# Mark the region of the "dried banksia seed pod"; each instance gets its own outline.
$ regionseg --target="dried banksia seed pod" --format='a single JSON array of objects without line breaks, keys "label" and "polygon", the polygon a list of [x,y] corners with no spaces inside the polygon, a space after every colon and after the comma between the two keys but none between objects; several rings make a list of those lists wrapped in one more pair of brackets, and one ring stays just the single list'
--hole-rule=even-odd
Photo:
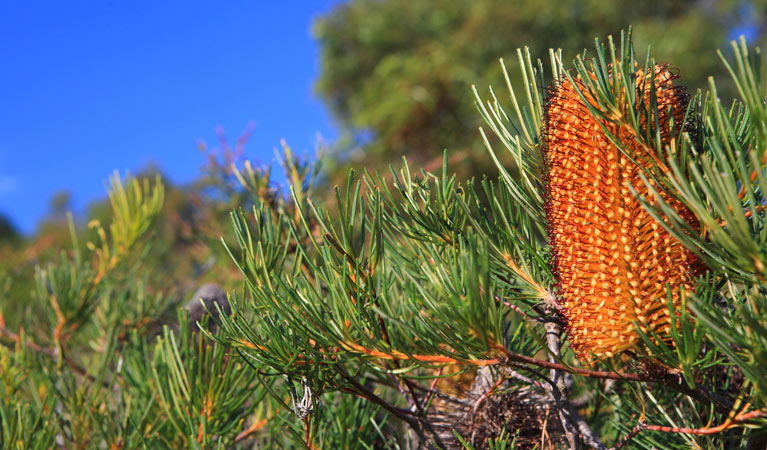
[{"label": "dried banksia seed pod", "polygon": [[[465,448],[454,435],[456,431],[478,450],[490,449],[488,441],[500,437],[502,432],[507,436],[514,436],[517,449],[537,448],[559,448],[566,442],[554,401],[542,387],[528,384],[521,385],[513,380],[505,379],[499,383],[502,374],[494,373],[487,367],[479,369],[470,390],[447,395],[443,392],[438,392],[431,402],[426,419],[429,423],[428,429],[435,433],[441,449],[456,450]],[[428,400],[425,395],[422,399],[424,403]]]},{"label": "dried banksia seed pod", "polygon": [[[633,321],[647,334],[651,331],[663,336],[668,334],[672,320],[668,310],[666,284],[670,285],[674,304],[678,310],[680,285],[690,290],[698,265],[695,256],[686,249],[649,215],[630,191],[629,184],[651,202],[653,197],[640,177],[643,170],[650,168],[653,161],[664,161],[664,155],[658,156],[654,148],[643,143],[632,128],[617,118],[611,121],[594,117],[569,80],[564,79],[551,90],[546,106],[543,139],[547,181],[546,208],[553,262],[559,285],[559,305],[566,320],[571,346],[581,360],[609,357],[635,345],[639,340]],[[674,87],[672,81],[675,77],[665,66],[655,66],[654,83],[658,109],[658,118],[642,116],[641,126],[644,131],[648,121],[658,125],[662,144],[670,143],[670,119],[679,128],[683,122],[688,99],[684,88]],[[641,71],[636,77],[637,97],[644,96],[644,104],[649,105],[651,98],[650,78]],[[661,194],[667,202],[691,224],[695,225],[695,217],[677,200]],[[608,138],[613,135],[633,157],[633,161]],[[583,85],[578,85],[589,103],[596,104]]]}]

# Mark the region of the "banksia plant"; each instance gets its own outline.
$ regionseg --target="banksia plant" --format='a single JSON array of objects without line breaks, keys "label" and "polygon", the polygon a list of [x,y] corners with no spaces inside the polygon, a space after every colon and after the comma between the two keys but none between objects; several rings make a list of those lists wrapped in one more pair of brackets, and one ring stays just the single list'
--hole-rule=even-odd
[{"label": "banksia plant", "polygon": [[[161,287],[152,286],[145,263],[164,194],[161,185],[113,181],[113,225],[94,225],[91,243],[80,248],[75,231],[72,250],[38,269],[31,300],[46,312],[21,325],[0,321],[0,448],[66,448],[535,449],[615,449],[764,448],[767,441],[767,175],[767,83],[744,42],[733,46],[733,66],[724,60],[741,98],[724,108],[712,79],[709,92],[688,96],[665,65],[636,60],[629,33],[618,43],[597,44],[594,54],[566,64],[558,51],[549,52],[550,70],[524,50],[517,52],[522,85],[515,90],[503,65],[510,99],[476,97],[479,111],[507,155],[503,159],[480,130],[499,175],[461,182],[449,174],[447,154],[442,172],[412,171],[407,162],[387,175],[351,176],[329,205],[316,200],[312,171],[285,151],[290,197],[271,189],[268,170],[231,168],[232,198],[249,207],[231,212],[232,231],[221,239],[239,285],[199,291],[186,309]],[[158,320],[175,307],[177,319]]]},{"label": "banksia plant", "polygon": [[[640,175],[660,166],[673,150],[671,140],[685,132],[688,96],[684,88],[672,85],[674,77],[667,67],[656,66],[648,71],[641,70],[633,74],[634,82],[622,82],[619,71],[605,81],[618,88],[616,109],[608,112],[621,117],[625,108],[644,107],[645,111],[639,112],[639,130],[608,117],[603,118],[593,112],[596,102],[579,75],[574,79],[565,77],[552,88],[546,103],[543,134],[546,185],[545,206],[554,272],[557,279],[561,310],[567,321],[571,345],[580,358],[612,356],[637,344],[640,338],[635,326],[643,333],[670,335],[671,327],[666,288],[670,290],[674,308],[680,309],[680,286],[692,291],[696,269],[696,257],[656,221],[644,208],[631,188],[635,188],[640,196],[647,196],[648,190]],[[695,218],[681,202],[671,198],[670,205],[693,225]],[[656,136],[657,147],[641,139],[648,134]],[[625,101],[630,97],[636,98],[634,102]]]}]

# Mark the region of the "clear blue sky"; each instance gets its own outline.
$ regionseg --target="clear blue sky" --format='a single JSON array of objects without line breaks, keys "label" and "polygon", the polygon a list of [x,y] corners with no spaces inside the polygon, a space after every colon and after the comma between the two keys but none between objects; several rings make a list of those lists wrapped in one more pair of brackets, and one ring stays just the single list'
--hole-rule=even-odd
[{"label": "clear blue sky", "polygon": [[313,151],[318,133],[329,139],[336,137],[329,115],[311,91],[318,72],[318,46],[311,36],[311,22],[339,1],[303,1],[282,3],[267,1],[101,1],[86,2],[24,1],[0,1],[0,212],[5,212],[22,231],[30,233],[47,210],[51,194],[66,188],[71,191],[76,211],[105,194],[104,184],[113,169],[134,171],[151,162],[157,163],[174,182],[184,183],[196,177],[203,159],[196,146],[198,139],[217,146],[215,128],[221,125],[232,142],[252,122],[256,125],[245,153],[255,162],[270,162],[282,137],[296,150]]}]

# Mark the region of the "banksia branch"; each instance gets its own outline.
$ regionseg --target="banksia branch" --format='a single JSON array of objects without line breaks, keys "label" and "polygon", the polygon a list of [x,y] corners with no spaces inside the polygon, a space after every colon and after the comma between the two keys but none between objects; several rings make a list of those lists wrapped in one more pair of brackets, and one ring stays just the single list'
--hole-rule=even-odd
[{"label": "banksia branch", "polygon": [[[595,117],[584,100],[596,105],[580,79],[574,79],[578,89],[566,78],[552,89],[546,105],[543,139],[547,188],[545,205],[561,310],[566,319],[571,346],[581,360],[610,357],[637,344],[640,338],[633,324],[637,322],[644,333],[669,334],[671,319],[667,304],[667,283],[670,287],[675,308],[680,306],[679,290],[682,285],[689,290],[698,265],[695,257],[650,216],[630,190],[631,185],[644,197],[652,201],[653,197],[640,177],[642,172],[663,161],[664,155],[642,141],[648,122],[657,128],[663,148],[671,141],[671,119],[678,128],[683,123],[688,98],[683,88],[674,87],[672,81],[675,77],[665,66],[655,66],[653,84],[642,70],[636,76],[637,104],[643,95],[644,105],[651,105],[652,85],[657,103],[657,116],[642,114],[640,131],[623,122],[618,112],[609,121]],[[648,177],[667,202],[692,224],[695,218],[681,203],[666,194]],[[626,92],[616,95],[623,102],[627,97]],[[621,143],[623,152],[610,138]]]}]

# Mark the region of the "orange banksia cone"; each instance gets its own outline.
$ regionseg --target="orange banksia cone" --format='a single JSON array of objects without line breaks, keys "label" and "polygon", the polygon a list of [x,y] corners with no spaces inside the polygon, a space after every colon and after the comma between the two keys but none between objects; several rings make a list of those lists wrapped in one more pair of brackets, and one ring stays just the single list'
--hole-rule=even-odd
[{"label": "orange banksia cone", "polygon": [[[558,298],[561,311],[566,319],[571,346],[581,360],[610,357],[637,344],[640,339],[633,322],[637,322],[645,333],[652,331],[662,336],[669,334],[671,322],[667,301],[667,282],[670,286],[675,307],[680,307],[679,290],[681,286],[690,289],[698,267],[697,259],[648,214],[630,191],[629,184],[651,201],[653,197],[640,177],[640,173],[655,161],[663,161],[654,148],[642,143],[632,128],[621,123],[620,116],[612,122],[594,117],[569,80],[565,79],[551,90],[546,107],[543,143],[546,166],[546,211],[554,266],[559,286]],[[671,85],[675,76],[665,67],[655,66],[655,83],[661,139],[664,145],[670,142],[670,120],[672,116],[678,130],[683,122],[688,99],[684,89]],[[636,87],[641,90],[646,104],[650,104],[650,79],[642,71],[637,74]],[[679,202],[664,195],[664,199],[692,225],[695,217]],[[609,140],[612,135],[633,155],[634,162]],[[588,102],[595,104],[583,86],[578,86]],[[647,117],[643,117],[642,129],[646,126]]]}]

